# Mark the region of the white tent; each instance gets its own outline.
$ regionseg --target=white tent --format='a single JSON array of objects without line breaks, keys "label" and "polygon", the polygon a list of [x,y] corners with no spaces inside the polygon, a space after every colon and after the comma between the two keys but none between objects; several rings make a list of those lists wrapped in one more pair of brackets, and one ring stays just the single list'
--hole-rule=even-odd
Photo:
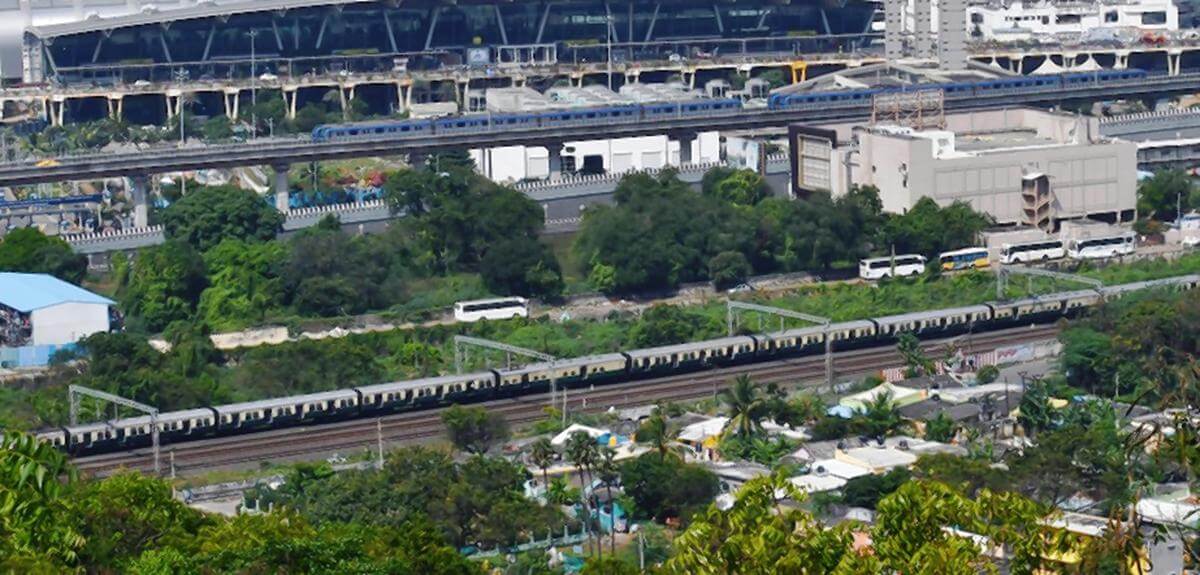
[{"label": "white tent", "polygon": [[1104,68],[1097,63],[1093,57],[1090,54],[1085,61],[1076,65],[1071,68],[1071,71],[1096,71],[1101,70]]},{"label": "white tent", "polygon": [[565,445],[574,433],[582,432],[595,439],[610,433],[610,430],[599,429],[575,423],[571,425],[554,437],[551,441],[552,445],[557,446],[561,446]]},{"label": "white tent", "polygon": [[1037,69],[1032,72],[1033,75],[1044,75],[1061,74],[1064,70],[1060,65],[1055,64],[1051,58],[1047,57],[1043,63]]}]

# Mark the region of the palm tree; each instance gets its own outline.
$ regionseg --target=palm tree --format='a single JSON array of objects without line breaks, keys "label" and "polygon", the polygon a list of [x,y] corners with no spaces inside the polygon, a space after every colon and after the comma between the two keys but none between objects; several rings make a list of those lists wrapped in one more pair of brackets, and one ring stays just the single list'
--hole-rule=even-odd
[{"label": "palm tree", "polygon": [[612,556],[615,556],[615,502],[612,495],[612,487],[619,477],[619,472],[613,458],[615,454],[613,450],[607,447],[603,447],[600,451],[601,456],[597,460],[597,472],[604,485],[610,506],[610,549]]},{"label": "palm tree", "polygon": [[865,405],[864,413],[865,425],[867,434],[873,437],[882,437],[897,429],[903,425],[903,419],[896,407],[890,391],[876,395],[874,399]]},{"label": "palm tree", "polygon": [[597,462],[598,448],[594,439],[584,432],[576,432],[571,435],[566,446],[565,452],[569,460],[580,469],[581,482],[583,487],[582,498],[585,508],[586,519],[584,525],[590,532],[592,516],[592,502],[588,492],[591,484],[591,467]]},{"label": "palm tree", "polygon": [[656,408],[651,415],[638,429],[635,435],[637,441],[650,444],[659,454],[661,459],[665,459],[668,454],[674,453],[672,442],[672,435],[669,430],[669,426],[666,418],[663,414],[661,408]]},{"label": "palm tree", "polygon": [[552,444],[548,438],[541,437],[531,445],[530,460],[542,471],[543,479],[543,486],[548,489],[549,483],[547,470],[556,457],[556,452]]},{"label": "palm tree", "polygon": [[766,400],[760,392],[758,385],[753,382],[748,375],[743,374],[737,377],[730,388],[722,391],[720,396],[729,414],[729,421],[726,427],[726,432],[731,431],[744,438],[750,438],[761,432],[761,420],[765,413],[768,405]]},{"label": "palm tree", "polygon": [[547,487],[547,502],[552,504],[561,505],[572,505],[578,502],[578,493],[568,483],[564,477],[556,477]]}]

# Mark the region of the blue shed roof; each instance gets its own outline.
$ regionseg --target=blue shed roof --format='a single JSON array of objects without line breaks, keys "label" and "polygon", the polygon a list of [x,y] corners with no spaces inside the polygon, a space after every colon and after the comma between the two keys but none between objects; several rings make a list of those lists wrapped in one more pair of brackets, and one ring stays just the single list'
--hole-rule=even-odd
[{"label": "blue shed roof", "polygon": [[23,313],[63,303],[84,303],[114,305],[113,301],[46,274],[33,274],[0,272],[0,303]]}]

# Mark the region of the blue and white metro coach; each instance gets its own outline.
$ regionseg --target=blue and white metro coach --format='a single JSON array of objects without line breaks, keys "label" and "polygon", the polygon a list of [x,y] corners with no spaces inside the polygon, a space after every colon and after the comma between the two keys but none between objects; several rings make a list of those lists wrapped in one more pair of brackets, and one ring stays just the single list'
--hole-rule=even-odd
[{"label": "blue and white metro coach", "polygon": [[[471,114],[433,119],[418,119],[322,125],[313,129],[311,136],[317,142],[359,138],[380,137],[393,138],[437,134],[472,133],[491,130],[506,130],[587,124],[630,123],[673,117],[699,117],[733,114],[742,111],[743,103],[740,99],[698,99],[688,101],[621,105],[530,113]],[[923,85],[912,89],[942,89],[947,100],[971,99],[987,96],[1070,89],[1090,84],[1100,84],[1144,79],[1148,75],[1144,70],[1128,69],[1070,73],[1058,75],[1021,76],[974,81]],[[782,111],[849,107],[866,104],[877,94],[905,91],[898,87],[882,87],[869,89],[772,95],[768,100],[768,109]]]},{"label": "blue and white metro coach", "polygon": [[[807,327],[771,334],[736,336],[676,345],[581,357],[553,363],[539,363],[509,370],[492,370],[365,386],[303,395],[162,413],[157,423],[162,442],[181,442],[201,438],[436,407],[442,405],[545,392],[553,379],[561,386],[578,387],[642,379],[776,359],[824,353],[826,332],[835,350],[892,344],[900,333],[911,333],[923,338],[938,338],[971,331],[977,332],[1056,321],[1108,299],[1147,289],[1193,289],[1200,285],[1200,274],[1038,296],[1017,300],[843,322],[826,327]],[[77,456],[144,446],[150,443],[151,424],[148,416],[45,430],[38,437]]]}]

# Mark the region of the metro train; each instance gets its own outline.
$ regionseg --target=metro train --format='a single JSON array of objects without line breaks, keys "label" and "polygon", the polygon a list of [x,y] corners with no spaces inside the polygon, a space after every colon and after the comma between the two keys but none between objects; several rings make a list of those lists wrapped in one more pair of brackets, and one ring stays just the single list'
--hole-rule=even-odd
[{"label": "metro train", "polygon": [[[743,109],[742,99],[701,99],[678,102],[662,102],[525,113],[470,114],[432,119],[417,119],[320,125],[312,130],[311,139],[318,142],[346,139],[377,137],[413,137],[432,134],[474,133],[491,130],[511,130],[596,123],[633,123],[662,118],[728,115],[739,112]],[[1058,75],[1023,76],[925,85],[918,89],[942,89],[947,100],[969,99],[1035,90],[1060,90],[1083,85],[1144,79],[1148,73],[1137,69],[1070,73]],[[907,87],[878,87],[866,89],[772,95],[768,100],[768,110],[784,111],[865,105],[874,95],[906,91]]]},{"label": "metro train", "polygon": [[[1045,295],[1016,300],[913,313],[793,329],[777,333],[733,336],[697,342],[581,357],[550,363],[537,363],[514,369],[494,370],[380,384],[281,398],[191,409],[159,414],[157,423],[161,442],[182,442],[202,438],[430,408],[450,404],[544,392],[554,383],[568,388],[629,381],[735,365],[823,353],[827,336],[834,351],[890,344],[902,333],[911,333],[925,339],[1049,322],[1073,315],[1108,298],[1152,288],[1195,289],[1200,283],[1200,274],[1172,278]],[[45,430],[37,437],[77,456],[149,446],[152,428],[149,416],[137,417]]]}]

